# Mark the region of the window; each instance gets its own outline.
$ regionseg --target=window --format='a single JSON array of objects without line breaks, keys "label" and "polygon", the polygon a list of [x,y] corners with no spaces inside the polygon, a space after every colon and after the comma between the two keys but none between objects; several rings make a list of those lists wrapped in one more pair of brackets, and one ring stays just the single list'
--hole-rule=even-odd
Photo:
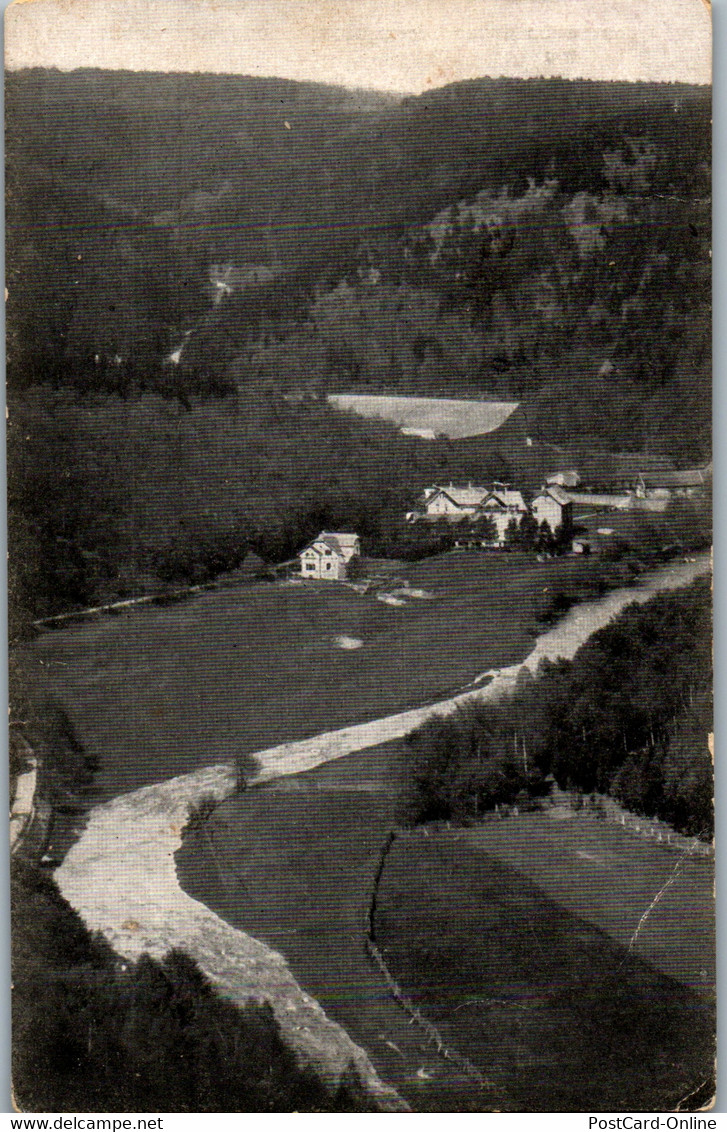
[{"label": "window", "polygon": [[315,570],[315,565],[316,565],[314,561],[309,561],[304,564],[306,565],[305,566],[306,570],[311,571]]},{"label": "window", "polygon": [[326,569],[327,571],[331,571],[332,569],[332,564],[331,562],[327,562],[326,565]]}]

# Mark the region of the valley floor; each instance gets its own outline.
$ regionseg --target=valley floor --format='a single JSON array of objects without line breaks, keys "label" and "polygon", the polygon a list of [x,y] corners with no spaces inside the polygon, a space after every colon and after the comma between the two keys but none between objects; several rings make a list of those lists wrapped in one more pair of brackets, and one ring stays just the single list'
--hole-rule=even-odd
[{"label": "valley floor", "polygon": [[[64,695],[84,744],[100,755],[101,793],[121,795],[92,808],[86,824],[55,875],[62,893],[91,930],[100,931],[121,955],[164,954],[171,945],[188,951],[226,996],[242,1002],[246,995],[269,997],[294,1049],[306,1050],[323,1066],[333,1057],[341,1073],[348,1057],[356,1058],[381,1098],[395,1105],[368,1060],[416,1109],[488,1111],[532,1102],[487,1058],[481,1067],[489,1083],[483,1090],[446,1061],[409,1024],[365,955],[364,925],[381,842],[397,816],[398,755],[392,747],[337,758],[346,752],[319,748],[317,763],[335,760],[301,776],[296,750],[310,748],[310,739],[255,752],[260,779],[288,775],[223,801],[235,789],[227,757],[225,765],[209,769],[212,746],[183,744],[185,722],[198,717],[186,702],[182,689],[196,686],[185,663],[211,658],[220,639],[246,654],[245,671],[255,689],[270,669],[270,654],[263,651],[258,669],[251,662],[256,641],[242,631],[251,605],[222,594],[216,607],[206,595],[188,606],[144,615],[150,619],[85,627],[40,639],[35,657],[50,669],[53,690]],[[331,602],[331,610],[365,609],[372,621],[411,612],[410,630],[402,648],[419,648],[419,679],[429,656],[440,679],[461,651],[457,635],[450,642],[442,668],[432,638],[424,632],[435,602],[413,602],[411,610],[357,606],[362,595],[319,587],[263,588],[260,599],[289,603],[289,622],[265,626],[273,642],[299,623],[297,649],[282,673],[306,686],[305,655],[331,657],[328,630],[354,627],[340,622],[328,626],[321,646],[321,601]],[[682,585],[710,568],[707,559],[671,565],[646,576],[638,585],[574,609],[561,623],[539,637],[527,661],[534,667],[542,656],[567,655],[630,601]],[[490,661],[513,658],[514,642],[492,614],[482,623],[472,616],[473,602],[492,600],[481,574],[457,557],[423,564],[428,569],[410,580],[436,592],[434,571],[455,570],[461,625],[474,624],[465,650],[470,678],[482,671],[483,655]],[[200,716],[218,738],[237,738],[234,723],[240,719],[244,745],[260,730],[245,730],[250,691],[225,650],[207,675],[210,715]],[[631,965],[623,965],[624,945],[596,923],[598,952],[615,983],[629,995]],[[676,1034],[696,999],[675,978],[648,974],[647,985],[674,1007]],[[348,718],[361,704],[354,679],[347,696],[332,672],[316,703],[322,713],[326,704]],[[180,891],[173,858],[189,813],[207,799],[221,802],[182,849],[178,866],[187,893]],[[280,699],[285,683],[275,682],[256,717],[270,727],[270,734],[290,725]],[[544,883],[523,905],[538,914],[561,904]],[[485,696],[512,685],[520,665],[494,673]],[[400,698],[393,667],[410,693],[409,671],[398,654],[390,662],[390,684]],[[170,779],[170,771],[193,756],[197,766],[204,760],[208,769]],[[575,929],[561,932],[581,958],[584,941]],[[147,664],[144,680],[123,669],[133,659]],[[693,1080],[691,1061],[671,1078],[680,1091],[683,1079]],[[144,749],[143,735],[165,737],[163,748]],[[476,652],[476,642],[493,651],[493,641],[508,642],[506,652]],[[701,997],[691,1016],[706,1035]],[[393,627],[377,641],[382,655],[395,635]],[[359,658],[365,649],[332,652],[343,658]],[[657,1025],[647,1009],[636,1027]],[[292,712],[299,730],[312,722]],[[544,580],[542,575],[529,576],[531,590]],[[339,1021],[366,1053],[334,1025]],[[703,1066],[704,1041],[694,1044]],[[431,988],[414,988],[424,1002]],[[633,899],[643,913],[643,890]],[[571,922],[575,910],[558,911]],[[606,1041],[616,1043],[616,1023]],[[152,640],[157,650],[155,667],[150,649]],[[184,745],[178,761],[174,741]]]},{"label": "valley floor", "polygon": [[[713,1041],[712,861],[646,842],[627,830],[581,815],[526,814],[466,830],[424,829],[398,834],[384,864],[376,897],[375,938],[391,973],[424,1017],[434,1023],[447,1044],[474,1062],[489,1084],[483,1090],[439,1054],[395,1000],[365,950],[366,916],[382,845],[395,821],[406,751],[392,744],[343,758],[305,774],[279,780],[223,802],[202,829],[187,837],[176,861],[183,887],[235,926],[283,952],[297,980],[369,1054],[380,1073],[418,1111],[523,1111],[669,1109],[710,1075]],[[631,944],[641,917],[672,877],[672,882]]]}]

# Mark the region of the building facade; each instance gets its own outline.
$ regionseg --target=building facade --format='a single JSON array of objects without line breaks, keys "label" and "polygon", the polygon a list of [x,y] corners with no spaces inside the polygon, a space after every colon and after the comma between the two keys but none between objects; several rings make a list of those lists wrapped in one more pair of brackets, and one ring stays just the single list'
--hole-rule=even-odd
[{"label": "building facade", "polygon": [[528,511],[527,506],[520,491],[511,489],[508,485],[495,484],[478,510],[478,517],[488,517],[493,523],[495,528],[497,545],[505,545],[508,529],[513,522],[518,528]]},{"label": "building facade", "polygon": [[542,489],[540,493],[534,497],[531,503],[531,512],[538,525],[545,523],[553,534],[559,531],[566,533],[572,528],[572,503],[566,492],[556,484]]},{"label": "building facade", "polygon": [[321,532],[299,555],[301,577],[319,580],[341,580],[347,578],[350,561],[360,555],[360,540],[356,534],[336,532]]}]

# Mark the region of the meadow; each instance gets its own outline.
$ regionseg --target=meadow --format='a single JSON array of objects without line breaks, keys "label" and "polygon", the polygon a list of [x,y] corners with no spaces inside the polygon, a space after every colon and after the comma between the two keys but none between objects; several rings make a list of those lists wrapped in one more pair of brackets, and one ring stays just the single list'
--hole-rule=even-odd
[{"label": "meadow", "polygon": [[366,913],[381,847],[394,820],[405,772],[405,748],[399,744],[389,744],[343,758],[312,771],[250,790],[221,804],[204,824],[189,832],[175,858],[182,887],[225,919],[283,953],[300,985],[320,1002],[329,1017],[342,1024],[354,1041],[363,1046],[379,1072],[418,1111],[475,1111],[502,1106],[504,1097],[483,1091],[453,1065],[441,1058],[395,1003],[365,948]]},{"label": "meadow", "polygon": [[[713,977],[714,954],[706,923],[711,907],[710,865],[692,861],[664,898],[667,908],[655,916],[638,948],[628,944],[647,908],[675,869],[677,855],[658,846],[634,844],[633,835],[585,818],[572,818],[567,838],[562,823],[543,816],[534,838],[528,816],[504,822],[497,853],[495,839],[445,831],[398,839],[383,873],[377,904],[377,940],[397,981],[443,1035],[490,1075],[503,1090],[532,1111],[672,1111],[690,1094],[709,1099],[714,1053],[714,1013],[707,984]],[[693,919],[703,918],[702,930],[692,931]],[[535,880],[549,872],[548,887]]]},{"label": "meadow", "polygon": [[[66,712],[79,744],[96,767],[92,795],[101,799],[212,764],[230,762],[264,747],[425,704],[458,689],[487,669],[513,663],[528,653],[540,610],[546,606],[553,586],[589,578],[594,565],[572,559],[539,563],[534,555],[453,553],[410,565],[386,581],[387,592],[401,588],[406,581],[432,598],[399,598],[401,605],[390,605],[346,586],[328,583],[264,583],[218,589],[169,607],[142,607],[41,634],[35,641],[18,648],[13,656],[26,689],[37,689]],[[363,643],[356,649],[339,647],[347,637]]]},{"label": "meadow", "polygon": [[579,815],[557,820],[546,814],[527,814],[469,829],[430,828],[399,833],[385,861],[376,898],[375,941],[404,992],[453,1047],[474,1062],[492,1085],[485,1092],[436,1052],[393,999],[365,951],[366,916],[382,846],[399,813],[408,756],[404,743],[371,749],[228,800],[186,839],[176,861],[184,889],[234,924],[282,951],[300,983],[368,1052],[379,1070],[418,1111],[575,1111],[668,1110],[709,1077],[712,1057],[714,945],[711,929],[711,862],[693,858],[684,862],[629,952],[629,941],[650,902],[674,872],[680,855],[606,823]]}]

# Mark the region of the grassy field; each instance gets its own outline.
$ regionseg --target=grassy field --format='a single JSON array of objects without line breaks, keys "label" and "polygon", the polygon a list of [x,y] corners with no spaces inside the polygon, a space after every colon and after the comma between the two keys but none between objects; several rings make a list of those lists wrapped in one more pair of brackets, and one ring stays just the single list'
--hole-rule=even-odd
[{"label": "grassy field", "polygon": [[[431,600],[411,599],[396,607],[332,583],[263,584],[216,590],[167,608],[143,607],[45,633],[15,654],[27,686],[53,698],[66,710],[85,752],[99,764],[93,784],[98,797],[107,797],[279,743],[431,702],[457,689],[488,668],[513,663],[528,653],[536,616],[554,584],[588,575],[590,563],[568,560],[539,563],[532,554],[453,554],[410,565],[387,584],[391,590],[405,581],[434,595]],[[363,643],[357,650],[337,647],[336,638],[355,638]]]},{"label": "grassy field", "polygon": [[707,923],[710,898],[709,865],[694,860],[674,884],[631,953],[627,945],[641,917],[674,868],[677,855],[653,845],[637,844],[633,835],[574,817],[568,824],[545,817],[507,820],[496,831],[415,833],[396,842],[383,874],[378,903],[377,939],[396,978],[434,1024],[517,1101],[533,1111],[669,1111],[702,1084],[701,1104],[709,1097],[714,1053],[712,993],[714,950]]},{"label": "grassy field", "polygon": [[459,439],[493,432],[503,425],[518,407],[518,402],[510,400],[472,400],[444,398],[356,394],[329,394],[328,401],[336,407],[365,417],[385,419],[399,426],[430,431],[435,435]]},{"label": "grassy field", "polygon": [[480,1111],[489,1104],[493,1108],[492,1098],[437,1053],[396,1004],[365,951],[366,913],[381,847],[394,820],[403,749],[393,745],[350,756],[307,773],[253,789],[218,806],[203,829],[188,834],[176,860],[183,888],[227,920],[284,953],[298,982],[321,1003],[328,1015],[343,1025],[353,1039],[364,1047],[382,1076],[418,1111]]},{"label": "grassy field", "polygon": [[[588,921],[623,947],[628,947],[642,915],[651,908],[634,944],[632,953],[712,1003],[715,997],[714,863],[709,857],[690,856],[654,842],[619,825],[577,815],[556,822],[549,814],[533,813],[457,833],[471,852],[485,854],[523,875],[571,913]],[[663,893],[652,908],[652,903],[658,891]]]},{"label": "grassy field", "polygon": [[[640,917],[674,869],[679,855],[610,825],[580,816],[561,821],[534,813],[470,830],[415,832],[397,839],[384,870],[377,904],[376,939],[398,981],[450,1043],[477,1064],[500,1092],[500,1107],[515,1111],[669,1109],[710,1074],[714,948],[709,920],[711,864],[690,858],[647,921],[630,957],[627,946]],[[380,1071],[419,1111],[485,1111],[492,1096],[481,1094],[428,1046],[389,995],[364,951],[364,917],[381,846],[394,818],[405,775],[406,747],[395,744],[360,753],[226,801],[212,816],[205,830],[188,837],[177,861],[183,887],[233,923],[282,950],[298,979],[370,1054]]]}]

